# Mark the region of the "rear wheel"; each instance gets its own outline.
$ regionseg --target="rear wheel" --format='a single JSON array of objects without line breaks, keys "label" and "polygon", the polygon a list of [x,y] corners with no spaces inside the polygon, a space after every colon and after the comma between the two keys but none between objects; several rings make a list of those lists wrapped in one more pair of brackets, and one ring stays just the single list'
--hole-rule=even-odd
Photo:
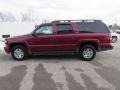
[{"label": "rear wheel", "polygon": [[85,45],[81,48],[80,53],[80,58],[81,56],[82,60],[87,61],[93,60],[96,55],[96,50],[94,46],[90,45]]},{"label": "rear wheel", "polygon": [[27,51],[25,47],[21,45],[17,45],[13,47],[11,51],[11,56],[12,54],[13,59],[20,61],[22,61],[28,57],[28,55]]}]

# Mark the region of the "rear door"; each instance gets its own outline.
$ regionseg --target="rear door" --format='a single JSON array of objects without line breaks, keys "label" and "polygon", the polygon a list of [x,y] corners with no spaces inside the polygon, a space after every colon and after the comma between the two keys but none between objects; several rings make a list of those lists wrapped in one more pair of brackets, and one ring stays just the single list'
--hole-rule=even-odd
[{"label": "rear door", "polygon": [[54,37],[54,39],[55,47],[56,51],[75,51],[76,49],[76,41],[74,37],[75,37],[75,34],[72,26],[69,22],[69,25],[68,23],[66,24],[56,24],[55,27],[57,33]]}]

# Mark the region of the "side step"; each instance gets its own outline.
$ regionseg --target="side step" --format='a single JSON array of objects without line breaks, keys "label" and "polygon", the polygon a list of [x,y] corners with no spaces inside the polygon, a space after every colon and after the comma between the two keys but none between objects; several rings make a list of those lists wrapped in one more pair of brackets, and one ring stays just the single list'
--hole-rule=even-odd
[{"label": "side step", "polygon": [[74,51],[65,51],[63,52],[59,51],[55,52],[57,51],[53,52],[34,52],[31,54],[36,55],[71,55],[72,54],[73,55],[78,53]]}]

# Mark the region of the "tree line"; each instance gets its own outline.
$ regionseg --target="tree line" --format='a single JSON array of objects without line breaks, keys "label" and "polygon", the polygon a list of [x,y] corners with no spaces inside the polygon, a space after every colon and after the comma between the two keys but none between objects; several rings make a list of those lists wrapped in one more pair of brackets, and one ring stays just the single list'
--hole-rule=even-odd
[{"label": "tree line", "polygon": [[0,22],[14,22],[18,21],[23,22],[34,22],[39,20],[36,16],[31,13],[25,12],[27,13],[20,13],[19,18],[20,19],[16,18],[14,14],[10,12],[5,12],[7,13],[3,12],[0,12]]}]

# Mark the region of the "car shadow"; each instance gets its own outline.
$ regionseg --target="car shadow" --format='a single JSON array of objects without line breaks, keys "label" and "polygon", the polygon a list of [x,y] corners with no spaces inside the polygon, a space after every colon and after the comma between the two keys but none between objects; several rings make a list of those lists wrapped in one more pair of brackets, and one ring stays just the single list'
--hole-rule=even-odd
[{"label": "car shadow", "polygon": [[[25,60],[33,60],[31,59],[38,60],[44,60],[42,59],[46,60],[50,59],[51,60],[55,60],[53,59],[57,60],[55,59],[61,60],[64,59],[62,60],[67,59],[73,60],[74,59],[79,59],[80,61],[80,59],[79,55],[75,54],[61,54],[63,55],[59,54],[55,55],[56,54],[49,55],[48,53],[47,55],[43,54],[41,55],[31,55]],[[0,60],[13,60],[13,57],[12,59],[11,55],[4,53],[6,52],[1,52],[3,53],[0,53]]]},{"label": "car shadow", "polygon": [[77,55],[75,55],[71,54],[73,55],[70,54],[68,55],[34,55],[28,56],[30,57],[26,60],[34,60],[32,59],[37,60],[80,60],[80,57]]},{"label": "car shadow", "polygon": [[[64,54],[60,55],[62,54],[54,55],[55,54],[51,55],[46,55],[42,54],[44,55],[31,55],[26,59],[23,61],[33,61],[33,60],[37,61],[41,60],[39,61],[76,61],[74,60],[78,61],[82,61],[82,60],[78,54],[66,54],[62,55]],[[11,57],[12,56],[5,53],[1,53],[0,56],[0,62],[3,61],[16,61]]]}]

